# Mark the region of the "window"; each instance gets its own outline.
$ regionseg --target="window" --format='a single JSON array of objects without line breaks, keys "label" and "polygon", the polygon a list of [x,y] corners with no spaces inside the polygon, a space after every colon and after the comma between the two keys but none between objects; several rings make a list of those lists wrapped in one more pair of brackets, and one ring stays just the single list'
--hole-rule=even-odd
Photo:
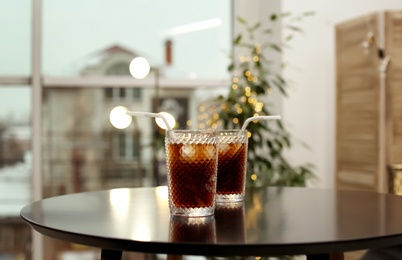
[{"label": "window", "polygon": [[119,132],[118,135],[119,152],[119,156],[124,158],[126,155],[127,154],[126,149],[126,133],[122,132]]},{"label": "window", "polygon": [[119,96],[122,100],[123,99],[126,97],[126,89],[124,88],[119,88]]},{"label": "window", "polygon": [[141,88],[132,88],[132,96],[134,100],[137,100],[141,99],[142,95],[141,90]]},{"label": "window", "polygon": [[[132,61],[123,58],[118,55],[144,56],[153,67],[159,67],[166,77],[175,78],[221,79],[227,77],[228,55],[230,51],[231,24],[230,1],[199,0],[195,1],[176,0],[166,1],[158,0],[124,1],[117,3],[111,0],[104,1],[88,0],[43,0],[43,69],[45,75],[54,76],[71,76],[78,75],[83,68],[89,69],[108,70],[108,75],[121,75],[128,72],[126,63]],[[181,30],[183,25],[193,25],[201,22],[210,29],[201,30],[193,26],[190,31]],[[171,41],[171,63],[168,62],[166,44]],[[106,67],[96,67],[98,60],[104,60]]]},{"label": "window", "polygon": [[30,0],[20,0],[17,4],[11,0],[2,0],[0,3],[0,31],[1,39],[0,58],[0,76],[29,76],[31,69],[31,22],[32,18],[31,13],[32,12]]},{"label": "window", "polygon": [[[41,183],[35,185],[43,188],[43,197],[75,192],[117,187],[128,183],[132,186],[152,185],[152,136],[155,122],[148,118],[134,118],[128,128],[123,130],[115,129],[111,124],[109,118],[110,111],[116,106],[124,106],[132,110],[151,111],[155,92],[156,78],[152,73],[143,81],[134,81],[129,74],[128,66],[133,57],[140,56],[147,58],[152,66],[160,71],[158,95],[161,99],[166,96],[198,101],[193,88],[211,86],[211,79],[217,82],[213,87],[223,86],[221,81],[229,78],[226,68],[229,61],[224,50],[229,52],[231,47],[230,1],[203,1],[190,2],[183,0],[164,1],[158,0],[125,1],[117,3],[111,0],[102,1],[90,0],[47,0],[37,1],[25,0],[19,1],[5,0],[0,2],[0,30],[2,37],[0,68],[0,172],[15,167],[24,172],[17,172],[18,182],[11,182],[2,178],[6,174],[0,174],[0,186],[21,185],[25,192],[19,192],[16,198],[0,198],[0,219],[30,200],[30,181],[33,161],[31,135],[40,132],[39,170],[34,170],[36,174],[42,174]],[[9,256],[10,252],[21,258],[31,243],[39,240],[16,239],[9,248],[0,242],[0,258]],[[180,26],[202,21],[219,21],[209,29],[185,33],[175,30]],[[33,248],[33,260],[59,258],[62,252]],[[28,236],[10,229],[14,238]],[[40,15],[32,11],[38,4],[42,3]],[[43,22],[32,30],[31,20]],[[165,46],[166,42],[171,42],[169,57]],[[40,77],[34,88],[29,84]],[[118,145],[112,142],[118,132]],[[41,56],[36,54],[33,49],[42,50]],[[32,40],[32,35],[40,36],[38,41]],[[45,244],[46,248],[56,248],[51,245]],[[120,158],[113,157],[116,151]],[[41,68],[30,65],[41,64]],[[33,111],[41,111],[36,116]],[[50,238],[46,243],[54,243]],[[186,112],[192,111],[189,105]],[[92,11],[96,4],[96,12]]]},{"label": "window", "polygon": [[19,256],[24,257],[28,257],[26,248],[30,242],[30,228],[23,224],[19,216],[20,209],[31,201],[30,195],[31,190],[30,183],[32,162],[30,112],[30,100],[31,90],[29,86],[8,86],[0,85],[0,192],[0,259]]},{"label": "window", "polygon": [[109,87],[108,87],[104,89],[105,99],[110,100],[113,98],[113,88]]}]

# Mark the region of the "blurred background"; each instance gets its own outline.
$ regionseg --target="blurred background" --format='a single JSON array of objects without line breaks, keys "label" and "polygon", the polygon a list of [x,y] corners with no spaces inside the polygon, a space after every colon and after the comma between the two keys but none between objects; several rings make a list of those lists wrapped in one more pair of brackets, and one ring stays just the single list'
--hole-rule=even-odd
[{"label": "blurred background", "polygon": [[[234,37],[241,29],[235,21],[237,16],[242,16],[252,23],[266,23],[271,13],[297,13],[312,11],[314,15],[300,23],[303,32],[292,41],[291,47],[274,58],[289,65],[281,73],[290,80],[287,98],[275,92],[268,97],[272,104],[272,111],[280,115],[298,144],[285,154],[294,163],[311,163],[318,178],[307,186],[323,188],[355,188],[384,191],[385,166],[398,161],[387,159],[384,154],[387,150],[381,128],[384,123],[381,110],[375,110],[375,122],[362,125],[363,129],[374,129],[379,136],[368,140],[376,144],[372,148],[375,153],[367,155],[366,159],[356,158],[356,163],[342,162],[342,129],[350,129],[339,121],[343,112],[339,108],[345,101],[338,99],[342,93],[338,91],[343,74],[340,68],[348,65],[348,58],[338,56],[347,37],[352,37],[352,50],[366,57],[371,54],[377,57],[378,50],[364,45],[370,32],[383,39],[387,26],[397,30],[402,23],[401,17],[402,3],[398,0],[356,0],[352,2],[344,0],[281,0],[222,0],[218,1],[206,0],[189,1],[181,0],[122,0],[118,1],[106,0],[1,0],[0,8],[0,260],[17,259],[98,259],[100,253],[95,249],[64,243],[35,234],[19,217],[19,210],[30,202],[43,198],[64,194],[113,188],[164,185],[164,156],[154,151],[156,137],[163,136],[163,131],[149,118],[136,117],[122,125],[115,125],[112,110],[116,108],[141,111],[164,111],[172,114],[180,128],[204,127],[202,115],[209,100],[221,94],[225,95],[232,83],[232,75],[227,69],[234,51],[232,43]],[[136,57],[146,57],[151,67],[150,73],[143,79],[135,79],[130,75],[129,64]],[[402,115],[395,111],[393,129],[399,136]],[[385,18],[388,11],[397,12],[388,26]],[[368,109],[378,105],[376,99],[365,100]],[[360,75],[360,80],[370,81],[373,70],[369,70],[367,75]],[[366,60],[370,66],[377,68],[382,60]],[[394,46],[396,55],[402,46],[396,37]],[[365,146],[358,142],[352,146],[364,151]],[[126,259],[137,259],[138,255],[126,255]]]}]

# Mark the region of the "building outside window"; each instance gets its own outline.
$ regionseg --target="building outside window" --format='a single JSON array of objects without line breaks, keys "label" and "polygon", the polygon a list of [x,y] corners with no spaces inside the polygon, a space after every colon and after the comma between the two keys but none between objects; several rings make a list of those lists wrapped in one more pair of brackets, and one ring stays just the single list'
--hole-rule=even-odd
[{"label": "building outside window", "polygon": [[[191,3],[181,0],[167,1],[129,1],[117,3],[113,1],[49,0],[24,0],[17,3],[11,0],[0,2],[0,30],[2,34],[0,71],[0,259],[65,259],[73,254],[93,253],[98,257],[97,250],[61,242],[32,233],[28,226],[19,219],[19,210],[32,200],[69,193],[127,186],[132,187],[152,185],[153,159],[150,146],[155,122],[147,118],[135,118],[126,129],[116,129],[109,120],[110,111],[117,106],[124,106],[131,110],[148,111],[154,109],[156,77],[153,73],[143,80],[135,80],[129,75],[128,66],[132,58],[143,55],[160,72],[158,98],[185,99],[188,103],[185,113],[191,119],[199,98],[198,88],[227,88],[222,82],[230,79],[226,69],[229,62],[227,55],[231,48],[231,1],[200,1]],[[182,25],[193,24],[202,21],[219,21],[208,29],[184,33],[176,30]],[[170,42],[170,56],[167,63],[165,42]]]}]

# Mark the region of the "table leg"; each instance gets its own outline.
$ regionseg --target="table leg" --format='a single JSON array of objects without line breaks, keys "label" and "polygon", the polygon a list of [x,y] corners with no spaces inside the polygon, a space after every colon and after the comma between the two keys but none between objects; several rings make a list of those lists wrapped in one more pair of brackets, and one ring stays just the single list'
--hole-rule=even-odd
[{"label": "table leg", "polygon": [[102,249],[101,254],[101,256],[100,260],[121,260],[122,258],[122,251],[114,250]]}]

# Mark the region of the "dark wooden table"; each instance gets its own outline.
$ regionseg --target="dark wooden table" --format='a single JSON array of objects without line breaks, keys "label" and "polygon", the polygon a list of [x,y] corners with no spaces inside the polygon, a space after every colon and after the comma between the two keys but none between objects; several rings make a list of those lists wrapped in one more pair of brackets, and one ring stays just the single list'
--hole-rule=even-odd
[{"label": "dark wooden table", "polygon": [[341,259],[344,252],[402,244],[402,196],[357,191],[299,188],[255,188],[247,190],[245,202],[238,207],[218,207],[214,217],[196,219],[170,218],[169,213],[166,187],[154,187],[152,188],[127,188],[72,194],[45,199],[26,206],[21,210],[21,217],[34,229],[44,235],[62,240],[94,247],[102,248],[102,259],[120,259],[122,251],[130,251],[174,255],[253,256],[307,255],[308,259],[329,259],[336,254]]}]

